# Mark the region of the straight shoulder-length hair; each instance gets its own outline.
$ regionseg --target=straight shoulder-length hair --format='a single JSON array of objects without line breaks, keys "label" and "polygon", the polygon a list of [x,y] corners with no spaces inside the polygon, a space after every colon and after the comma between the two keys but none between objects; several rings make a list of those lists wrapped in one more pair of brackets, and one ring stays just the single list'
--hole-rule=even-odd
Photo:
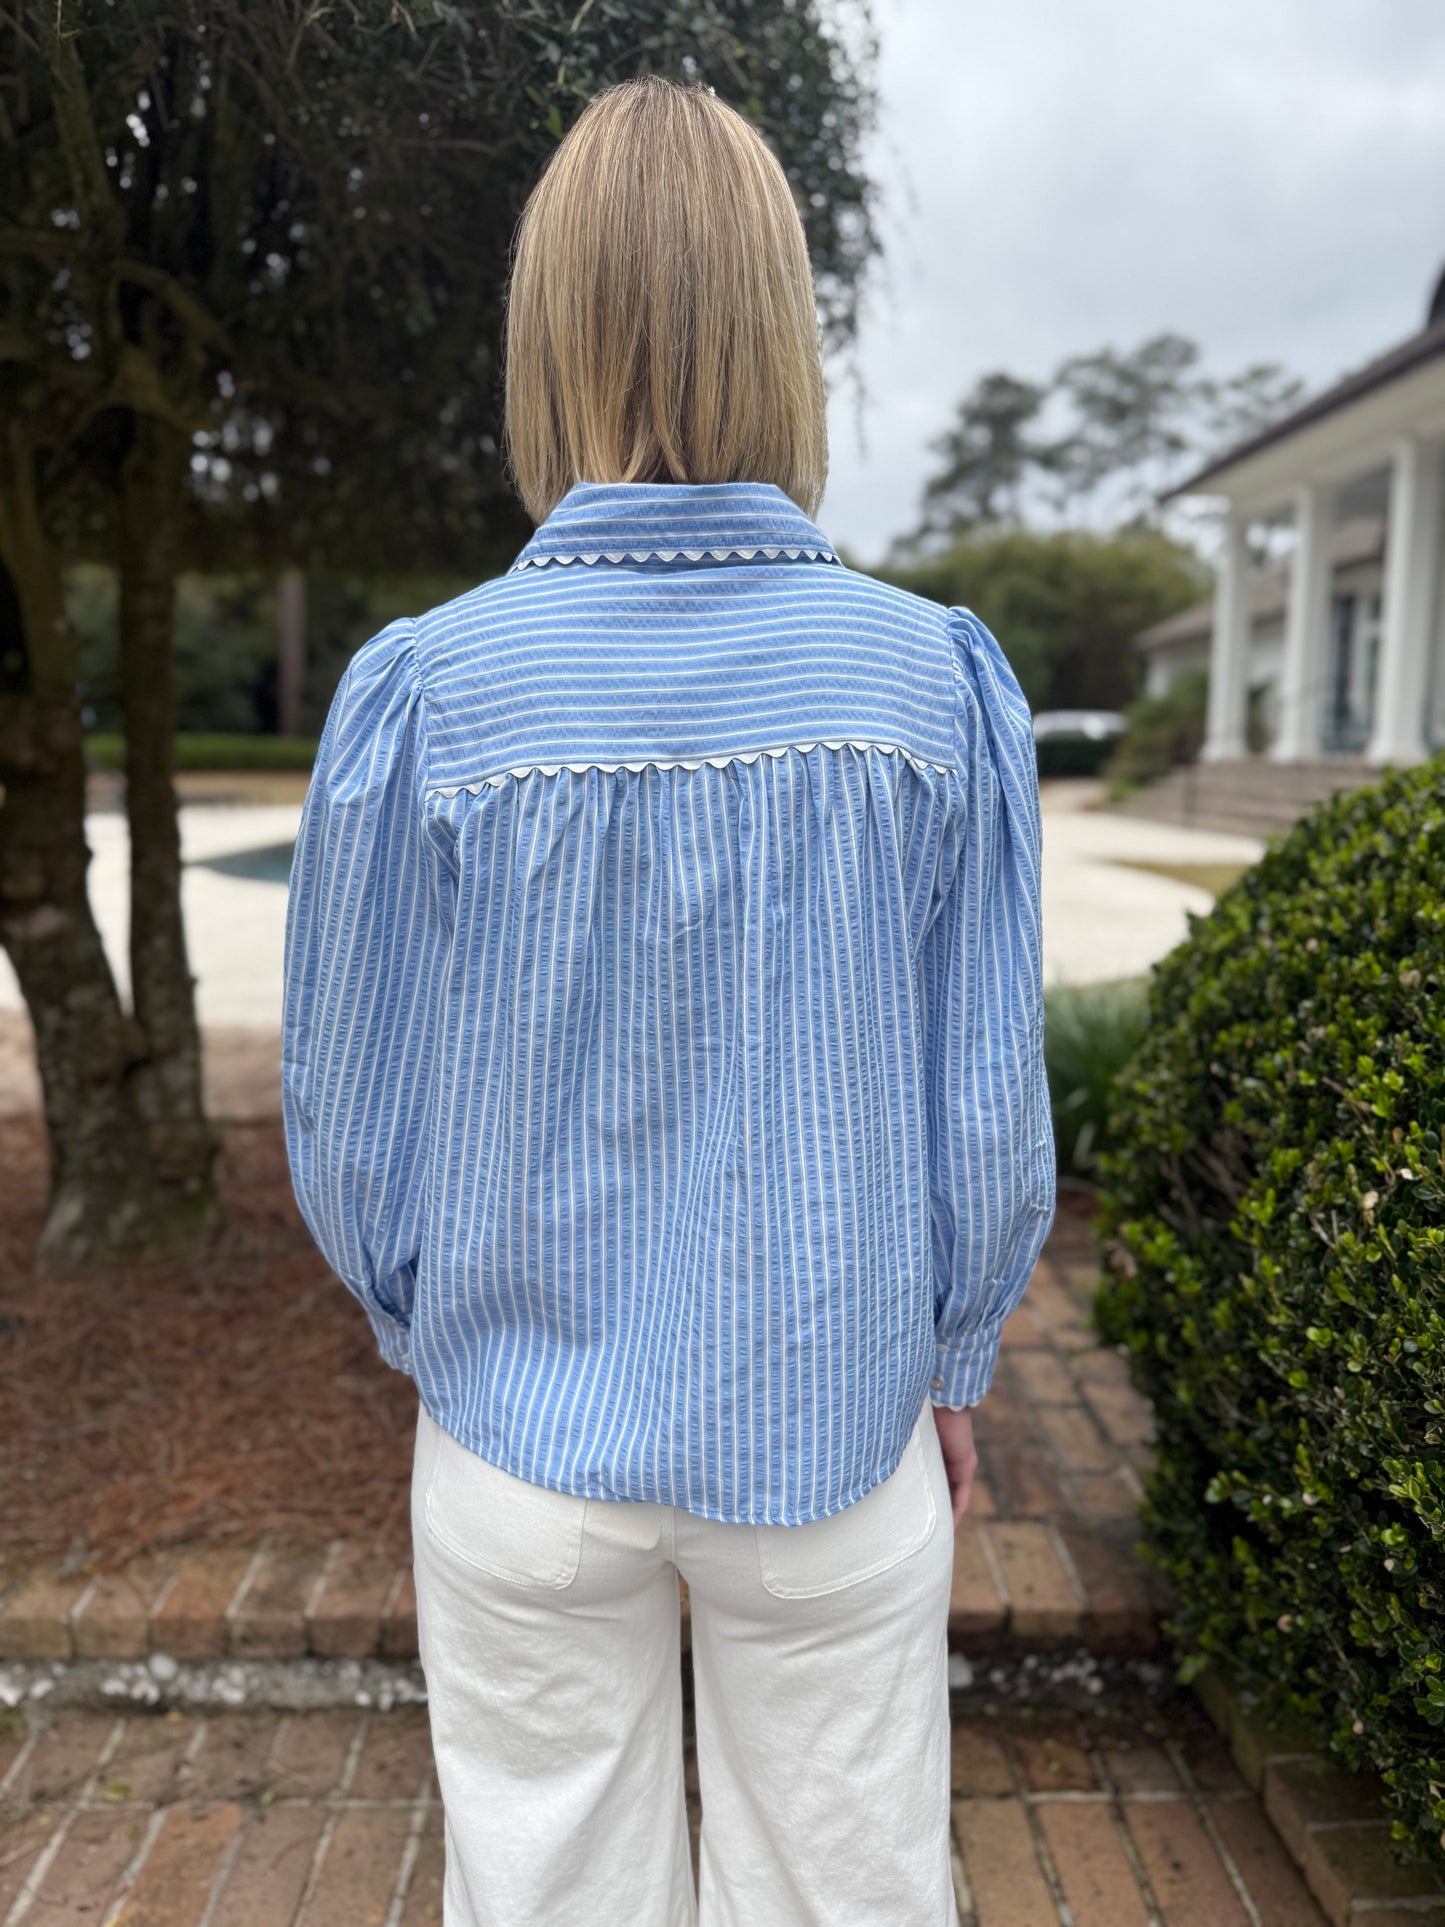
[{"label": "straight shoulder-length hair", "polygon": [[827,469],[825,395],[815,294],[801,219],[780,163],[751,124],[707,88],[648,77],[613,85],[592,100],[559,145],[525,206],[516,237],[505,328],[505,439],[513,476],[528,513],[540,524],[576,482],[772,482],[811,517],[821,500]]}]

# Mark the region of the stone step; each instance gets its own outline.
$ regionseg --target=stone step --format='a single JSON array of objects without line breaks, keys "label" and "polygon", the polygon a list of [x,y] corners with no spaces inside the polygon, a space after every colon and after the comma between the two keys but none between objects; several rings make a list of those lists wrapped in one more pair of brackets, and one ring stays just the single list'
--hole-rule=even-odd
[{"label": "stone step", "polygon": [[1125,815],[1230,833],[1270,836],[1288,829],[1318,803],[1338,791],[1364,787],[1378,775],[1362,763],[1349,760],[1302,764],[1272,764],[1267,758],[1258,757],[1223,763],[1199,764],[1188,770],[1177,770],[1112,806]]}]

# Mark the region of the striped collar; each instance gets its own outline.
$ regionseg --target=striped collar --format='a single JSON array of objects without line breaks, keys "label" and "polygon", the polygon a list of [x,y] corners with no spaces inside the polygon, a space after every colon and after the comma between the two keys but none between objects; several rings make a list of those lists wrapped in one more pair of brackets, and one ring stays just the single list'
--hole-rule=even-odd
[{"label": "striped collar", "polygon": [[780,488],[771,483],[743,482],[708,484],[582,482],[573,486],[521,551],[513,570],[551,563],[743,559],[839,562],[839,558],[819,529]]}]

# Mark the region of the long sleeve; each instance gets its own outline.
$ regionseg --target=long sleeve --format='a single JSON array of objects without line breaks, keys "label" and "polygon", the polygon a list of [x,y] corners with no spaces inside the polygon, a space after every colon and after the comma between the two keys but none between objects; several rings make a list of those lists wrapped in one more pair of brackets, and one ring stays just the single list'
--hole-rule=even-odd
[{"label": "long sleeve", "polygon": [[941,906],[925,934],[920,960],[935,1278],[936,1360],[932,1402],[955,1409],[978,1403],[992,1382],[1004,1320],[1022,1296],[1055,1212],[1055,1157],[1044,1064],[1040,894],[1041,835],[1036,760],[1028,705],[995,639],[970,611],[955,608],[949,615],[955,675],[955,775],[963,794],[940,882]]},{"label": "long sleeve", "polygon": [[403,620],[383,631],[353,657],[328,715],[303,811],[292,869],[287,923],[283,1015],[283,1114],[293,1183],[302,1215],[325,1256],[367,1311],[382,1354],[396,1369],[410,1370],[410,1323],[423,1218],[428,1120],[452,911],[452,874],[425,832],[426,705],[417,677],[411,624]]}]

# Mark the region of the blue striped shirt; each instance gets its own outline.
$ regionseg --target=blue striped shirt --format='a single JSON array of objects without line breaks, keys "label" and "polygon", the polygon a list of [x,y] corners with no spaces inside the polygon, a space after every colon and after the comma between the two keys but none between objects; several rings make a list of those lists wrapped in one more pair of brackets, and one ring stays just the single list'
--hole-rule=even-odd
[{"label": "blue striped shirt", "polygon": [[288,920],[283,1053],[285,1126],[298,1202],[324,1253],[367,1310],[384,1357],[413,1376],[425,1408],[452,1436],[521,1479],[576,1495],[663,1502],[720,1520],[794,1524],[841,1510],[894,1470],[924,1403],[974,1404],[989,1387],[1004,1319],[1021,1296],[1054,1211],[1054,1154],[1042,1059],[1038,792],[1029,714],[1013,673],[982,623],[850,570],[789,498],[772,485],[578,484],[504,574],[436,611],[390,625],[353,657],[326,722],[295,852]]}]

